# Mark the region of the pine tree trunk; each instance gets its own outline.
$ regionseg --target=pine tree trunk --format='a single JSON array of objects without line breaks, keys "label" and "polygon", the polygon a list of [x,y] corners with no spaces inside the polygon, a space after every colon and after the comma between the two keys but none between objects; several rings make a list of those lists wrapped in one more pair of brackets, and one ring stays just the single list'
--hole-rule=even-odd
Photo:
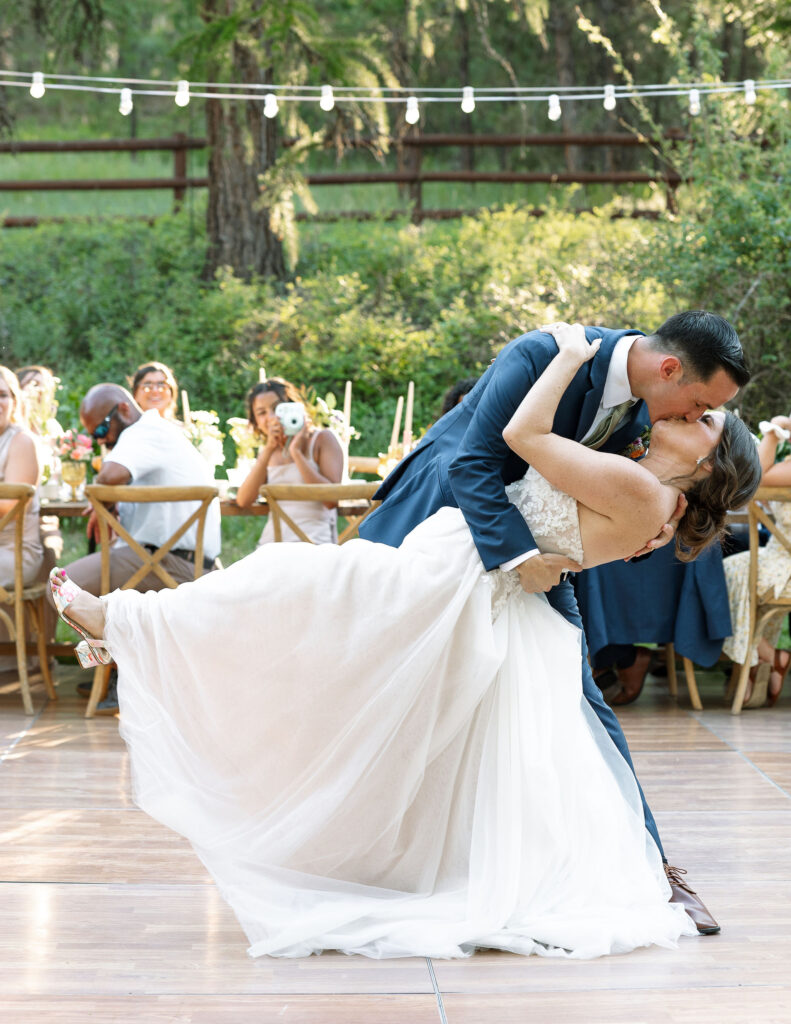
[{"label": "pine tree trunk", "polygon": [[[204,276],[210,280],[220,267],[230,267],[236,276],[246,279],[256,276],[283,278],[286,274],[282,244],[269,228],[269,210],[256,207],[260,196],[259,176],[275,162],[277,151],[277,120],[263,117],[263,103],[258,101],[235,101],[211,99],[206,101],[206,125],[210,156],[208,165],[209,193],[207,220],[208,245]],[[272,80],[271,73],[262,69],[251,50],[244,46],[233,43],[233,81],[255,84]]]},{"label": "pine tree trunk", "polygon": [[[554,43],[555,57],[555,65],[558,77],[558,84],[562,87],[570,87],[575,85],[575,62],[571,41],[574,30],[575,20],[573,9],[569,9],[564,5],[555,3],[550,6],[550,14],[548,23],[549,33]],[[563,103],[563,95],[561,92],[562,124],[563,132],[575,133],[577,125],[577,113],[574,102]],[[578,169],[578,147],[567,145],[564,149],[566,170],[572,172]]]}]

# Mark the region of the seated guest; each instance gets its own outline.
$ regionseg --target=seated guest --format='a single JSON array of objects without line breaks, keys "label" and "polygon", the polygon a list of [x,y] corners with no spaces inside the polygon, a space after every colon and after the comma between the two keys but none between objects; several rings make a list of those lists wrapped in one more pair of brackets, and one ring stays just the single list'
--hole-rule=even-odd
[{"label": "seated guest", "polygon": [[[18,483],[37,485],[40,472],[39,456],[33,436],[25,426],[23,401],[17,378],[10,369],[0,365],[0,482],[9,484]],[[43,551],[40,537],[38,496],[34,495],[27,507],[25,516],[22,552],[23,579],[26,584],[34,582],[42,565]],[[0,585],[13,589],[15,574],[15,523],[9,522],[0,533]],[[12,656],[0,657],[0,671],[17,668],[16,658]],[[13,508],[13,501],[0,501],[0,516]],[[8,641],[8,634],[4,623],[0,622],[0,640]]]},{"label": "seated guest", "polygon": [[[239,487],[235,503],[242,507],[248,507],[254,503],[262,486],[266,484],[318,484],[341,483],[344,458],[340,441],[330,429],[317,429],[311,422],[305,403],[296,387],[284,379],[275,377],[254,385],[247,396],[248,419],[256,431],[265,441],[248,476]],[[334,505],[317,502],[282,502],[283,510],[314,543],[332,543],[337,541],[337,513]],[[274,413],[280,403],[297,403],[303,408],[304,424],[294,436],[287,437],[282,424]],[[274,522],[270,515],[258,544],[274,542]],[[285,523],[281,523],[283,541],[297,541],[301,540]]]},{"label": "seated guest", "polygon": [[177,382],[172,371],[165,363],[150,361],[140,365],[135,372],[130,384],[132,395],[143,412],[153,409],[166,419],[175,420],[178,396]]},{"label": "seated guest", "polygon": [[[63,434],[63,430],[56,417],[58,406],[56,395],[60,381],[47,366],[39,365],[27,365],[17,370],[27,423],[37,445],[39,461],[44,480],[48,477],[57,479],[60,469],[59,458],[54,454],[53,442]],[[44,550],[44,558],[37,580],[45,582],[52,567],[62,560],[63,542],[58,516],[39,516],[40,540]],[[44,626],[47,642],[54,640],[57,618],[53,608],[47,606],[44,610]]]},{"label": "seated guest", "polygon": [[[749,600],[749,550],[726,557],[724,564],[733,632],[725,641],[723,650],[739,668],[747,661],[754,667],[743,707],[748,708],[774,706],[780,695],[791,664],[791,651],[776,649],[786,612],[782,610],[768,619],[761,628],[761,633],[751,650],[747,649],[750,619]],[[759,594],[771,590],[776,597],[791,595],[791,555],[776,537],[772,536],[758,554],[758,577],[757,590]],[[778,432],[767,430],[758,447],[762,470],[762,486],[791,486],[791,459],[775,462],[776,450],[782,439]],[[772,503],[771,511],[784,533],[791,534],[791,503]],[[777,416],[770,422],[784,431],[791,429],[791,417]]]},{"label": "seated guest", "polygon": [[[80,418],[87,432],[103,445],[107,453],[95,482],[112,486],[214,486],[212,468],[185,436],[180,427],[153,409],[143,412],[126,389],[114,384],[105,383],[91,387],[80,406]],[[123,502],[119,507],[119,519],[132,538],[152,552],[167,540],[190,513],[193,504],[176,502],[139,504]],[[179,583],[194,579],[197,526],[193,525],[162,560],[161,565]],[[143,563],[128,545],[117,539],[110,549],[110,590],[119,589]],[[99,595],[101,584],[101,553],[97,552],[76,560],[67,568],[71,577],[92,594]],[[218,502],[213,502],[208,511],[204,534],[204,572],[212,569],[220,550],[220,515]],[[165,585],[156,574],[150,573],[135,588],[140,591],[161,590]],[[109,693],[100,707],[101,712],[113,711],[117,706],[116,694]],[[92,513],[87,524],[89,537],[99,540],[96,516]]]},{"label": "seated guest", "polygon": [[22,396],[28,428],[35,436],[58,437],[64,432],[56,418],[58,404],[55,396],[59,382],[50,369],[41,365],[30,365],[19,368],[16,373]]}]

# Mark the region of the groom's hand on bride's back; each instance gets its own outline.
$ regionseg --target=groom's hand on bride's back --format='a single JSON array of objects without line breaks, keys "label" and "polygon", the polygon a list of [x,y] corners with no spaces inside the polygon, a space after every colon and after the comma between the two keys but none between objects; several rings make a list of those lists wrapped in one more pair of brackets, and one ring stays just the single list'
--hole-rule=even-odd
[{"label": "groom's hand on bride's back", "polygon": [[529,558],[516,566],[523,590],[529,593],[547,592],[559,583],[562,574],[570,572],[578,572],[582,570],[583,566],[563,555],[557,554],[540,554]]},{"label": "groom's hand on bride's back", "polygon": [[677,505],[673,515],[668,523],[663,525],[658,536],[648,541],[644,547],[623,560],[627,562],[639,557],[644,556],[672,541],[679,523],[686,511],[687,503],[685,495],[681,493],[678,498]]}]

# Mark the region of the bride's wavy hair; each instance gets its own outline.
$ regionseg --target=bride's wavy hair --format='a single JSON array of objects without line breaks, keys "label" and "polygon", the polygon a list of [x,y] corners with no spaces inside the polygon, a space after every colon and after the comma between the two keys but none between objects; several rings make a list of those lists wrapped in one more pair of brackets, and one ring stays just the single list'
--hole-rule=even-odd
[{"label": "bride's wavy hair", "polygon": [[676,555],[682,561],[692,561],[708,546],[725,533],[728,512],[745,506],[753,497],[760,484],[762,473],[755,440],[745,424],[731,412],[726,412],[720,440],[705,460],[711,465],[711,472],[685,489],[688,506],[676,532]]}]

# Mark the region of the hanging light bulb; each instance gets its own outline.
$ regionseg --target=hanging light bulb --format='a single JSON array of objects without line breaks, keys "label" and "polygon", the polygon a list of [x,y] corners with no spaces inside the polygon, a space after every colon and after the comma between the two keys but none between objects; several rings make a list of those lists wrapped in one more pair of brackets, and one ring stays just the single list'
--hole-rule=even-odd
[{"label": "hanging light bulb", "polygon": [[610,111],[614,110],[616,106],[615,89],[614,85],[609,84],[604,86],[604,94],[603,105],[605,110]]},{"label": "hanging light bulb", "polygon": [[263,112],[266,117],[270,119],[276,117],[279,109],[276,96],[272,93],[266,93],[264,99],[264,107]]},{"label": "hanging light bulb", "polygon": [[689,114],[696,117],[701,111],[700,94],[698,89],[692,89],[689,93]]},{"label": "hanging light bulb", "polygon": [[32,82],[30,88],[30,94],[34,99],[39,99],[43,97],[45,93],[44,77],[42,72],[34,72],[32,76]]},{"label": "hanging light bulb", "polygon": [[755,87],[755,81],[750,79],[744,81],[744,89],[745,103],[748,105],[755,105],[757,97]]},{"label": "hanging light bulb", "polygon": [[548,118],[552,121],[556,121],[560,119],[561,115],[561,108],[558,94],[552,94],[549,96],[548,107]]},{"label": "hanging light bulb", "polygon": [[407,99],[405,118],[406,122],[410,124],[414,124],[418,122],[420,116],[417,97],[415,96],[409,96]]},{"label": "hanging light bulb", "polygon": [[189,103],[190,98],[189,87],[189,82],[186,80],[178,80],[175,98],[176,105],[180,107],[186,107]]},{"label": "hanging light bulb", "polygon": [[321,97],[319,103],[321,109],[326,112],[330,111],[335,107],[335,102],[332,87],[329,85],[322,85],[321,90]]},{"label": "hanging light bulb", "polygon": [[119,112],[124,116],[129,115],[133,109],[132,91],[128,88],[122,88],[120,95]]},{"label": "hanging light bulb", "polygon": [[463,87],[462,94],[461,108],[464,113],[469,114],[473,112],[475,108],[474,91],[472,87],[466,86],[468,87]]}]

